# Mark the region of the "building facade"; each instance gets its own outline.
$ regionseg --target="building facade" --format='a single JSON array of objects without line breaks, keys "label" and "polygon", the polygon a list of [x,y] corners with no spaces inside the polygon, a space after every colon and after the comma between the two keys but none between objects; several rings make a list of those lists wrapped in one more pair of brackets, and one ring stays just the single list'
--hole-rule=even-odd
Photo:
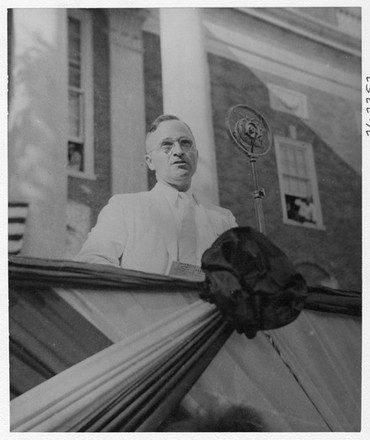
[{"label": "building facade", "polygon": [[155,179],[144,163],[146,127],[161,113],[175,113],[192,127],[199,151],[199,165],[194,184],[196,192],[233,211],[240,226],[255,226],[252,192],[254,187],[248,158],[236,148],[225,127],[227,112],[235,105],[246,104],[261,113],[270,124],[274,142],[269,153],[257,160],[259,180],[266,193],[263,203],[267,234],[290,258],[311,283],[319,283],[341,288],[359,290],[361,284],[361,8],[202,8],[124,9],[17,9],[9,12],[9,202],[25,202],[29,205],[22,255],[48,258],[72,258],[95,223],[100,210],[114,193],[142,191],[152,187]]}]

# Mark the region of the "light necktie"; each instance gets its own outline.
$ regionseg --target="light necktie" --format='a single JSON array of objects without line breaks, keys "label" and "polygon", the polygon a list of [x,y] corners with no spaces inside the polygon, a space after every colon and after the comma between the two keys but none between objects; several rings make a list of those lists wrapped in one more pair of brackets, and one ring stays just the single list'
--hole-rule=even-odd
[{"label": "light necktie", "polygon": [[178,238],[178,260],[183,263],[192,264],[192,265],[196,264],[196,234],[195,211],[193,202],[187,194],[183,193],[179,193],[179,199],[180,217],[182,211],[182,220]]}]

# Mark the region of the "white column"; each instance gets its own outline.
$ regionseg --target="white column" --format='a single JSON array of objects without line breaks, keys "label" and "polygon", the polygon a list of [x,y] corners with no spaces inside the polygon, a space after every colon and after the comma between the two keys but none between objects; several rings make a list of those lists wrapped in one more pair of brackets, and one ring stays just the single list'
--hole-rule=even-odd
[{"label": "white column", "polygon": [[141,25],[146,15],[144,10],[124,9],[109,9],[110,45],[111,117],[112,167],[112,192],[117,193],[142,191],[147,189],[147,169],[144,158],[145,154],[145,103],[144,88],[142,35]]},{"label": "white column", "polygon": [[9,201],[23,201],[29,203],[29,210],[22,254],[36,257],[55,258],[63,258],[66,235],[66,222],[67,180],[66,173],[67,151],[67,56],[66,9],[12,9],[14,17],[11,83],[12,87],[9,115],[9,165]]},{"label": "white column", "polygon": [[209,72],[204,42],[203,31],[199,8],[160,8],[160,27],[163,87],[164,112],[175,115],[189,124],[195,137],[199,152],[198,169],[193,179],[193,187],[200,196],[218,204],[218,187],[211,104]]}]

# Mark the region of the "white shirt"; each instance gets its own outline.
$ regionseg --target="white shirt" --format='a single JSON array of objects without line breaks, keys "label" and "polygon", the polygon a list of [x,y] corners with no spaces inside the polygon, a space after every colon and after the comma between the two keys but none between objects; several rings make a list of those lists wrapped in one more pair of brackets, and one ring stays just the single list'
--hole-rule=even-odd
[{"label": "white shirt", "polygon": [[[203,232],[212,227],[212,225],[204,208],[199,203],[191,188],[184,193],[189,197],[190,201],[193,205],[195,214],[196,234],[196,265],[201,266],[201,258],[205,250],[209,248],[211,244],[206,234]],[[175,219],[178,233],[180,232],[181,224],[184,214],[181,209],[181,205],[179,201],[179,191],[168,185],[158,182],[157,186],[160,191],[168,201]],[[214,230],[214,239],[216,239],[218,235]]]}]

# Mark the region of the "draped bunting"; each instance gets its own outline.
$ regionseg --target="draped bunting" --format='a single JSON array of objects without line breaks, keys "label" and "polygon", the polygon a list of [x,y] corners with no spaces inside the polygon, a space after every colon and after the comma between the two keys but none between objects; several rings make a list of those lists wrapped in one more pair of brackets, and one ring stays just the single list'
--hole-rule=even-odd
[{"label": "draped bunting", "polygon": [[[162,404],[171,389],[176,394],[176,383],[179,378],[174,374],[173,364],[177,365],[177,375],[184,378],[187,369],[202,358],[219,334],[225,333],[221,339],[222,343],[230,333],[225,328],[225,324],[219,325],[220,318],[214,309],[206,304],[196,303],[153,326],[136,333],[130,337],[103,350],[26,393],[11,402],[11,431],[44,431],[133,430],[139,429],[142,424],[148,428],[163,420],[163,416],[149,423],[148,412],[158,411],[158,405]],[[194,356],[192,350],[199,344],[201,350]],[[185,392],[192,384],[191,380],[185,387]],[[208,361],[205,356],[202,362]],[[170,393],[172,402],[174,395]]]},{"label": "draped bunting", "polygon": [[[9,281],[14,285],[28,287],[32,286],[89,288],[105,290],[115,288],[132,288],[138,291],[148,290],[155,291],[161,290],[181,292],[194,291],[202,292],[203,283],[154,274],[131,270],[125,270],[105,265],[93,265],[63,260],[50,260],[18,256],[9,258]],[[309,294],[304,303],[304,308],[312,310],[346,314],[360,316],[362,301],[360,292],[347,291],[320,286],[308,286]]]},{"label": "draped bunting", "polygon": [[11,288],[9,292],[10,362],[10,374],[11,394],[12,398],[19,395],[88,357],[98,352],[112,344],[110,340],[93,325],[72,308],[50,288],[39,289],[35,288],[22,289],[18,288]]},{"label": "draped bunting", "polygon": [[298,377],[305,391],[323,418],[333,431],[351,431],[360,426],[361,406],[361,325],[357,319],[348,316],[338,316],[325,313],[317,313],[309,312],[302,315],[297,323],[292,323],[291,326],[278,329],[273,332],[274,341],[293,373]]},{"label": "draped bunting", "polygon": [[[281,329],[258,333],[252,341],[234,332],[229,338],[230,328],[226,327],[215,307],[198,299],[202,284],[105,266],[16,257],[10,260],[10,286],[22,290],[23,295],[35,295],[36,288],[58,295],[57,307],[68,304],[82,320],[87,321],[112,344],[11,401],[11,431],[153,431],[179,402],[191,412],[217,405],[239,404],[252,406],[265,416],[271,431],[355,431],[360,429],[361,367],[361,327],[359,318],[337,313],[303,312],[296,321]],[[333,299],[341,298],[339,310],[356,314],[361,310],[361,297],[352,293],[313,288],[317,295],[310,304],[319,309],[323,298],[332,312],[338,309]],[[347,311],[345,301],[346,294],[352,303]]]},{"label": "draped bunting", "polygon": [[[328,314],[319,315],[315,312],[303,311],[298,319],[288,326],[277,330],[258,333],[255,339],[247,342],[245,337],[234,332],[186,397],[196,407],[206,408],[216,403],[249,405],[258,410],[269,424],[269,430],[277,432],[296,432],[359,431],[361,426],[361,326],[357,318],[335,315],[327,321]],[[267,335],[272,337],[277,347],[273,347],[270,339]]]},{"label": "draped bunting", "polygon": [[338,313],[357,316],[361,316],[362,312],[362,301],[361,294],[356,291],[348,291],[336,289],[332,289],[328,287],[316,285],[318,286],[308,286],[308,292],[309,294],[305,301],[304,307],[307,309],[318,311],[334,313]]}]

